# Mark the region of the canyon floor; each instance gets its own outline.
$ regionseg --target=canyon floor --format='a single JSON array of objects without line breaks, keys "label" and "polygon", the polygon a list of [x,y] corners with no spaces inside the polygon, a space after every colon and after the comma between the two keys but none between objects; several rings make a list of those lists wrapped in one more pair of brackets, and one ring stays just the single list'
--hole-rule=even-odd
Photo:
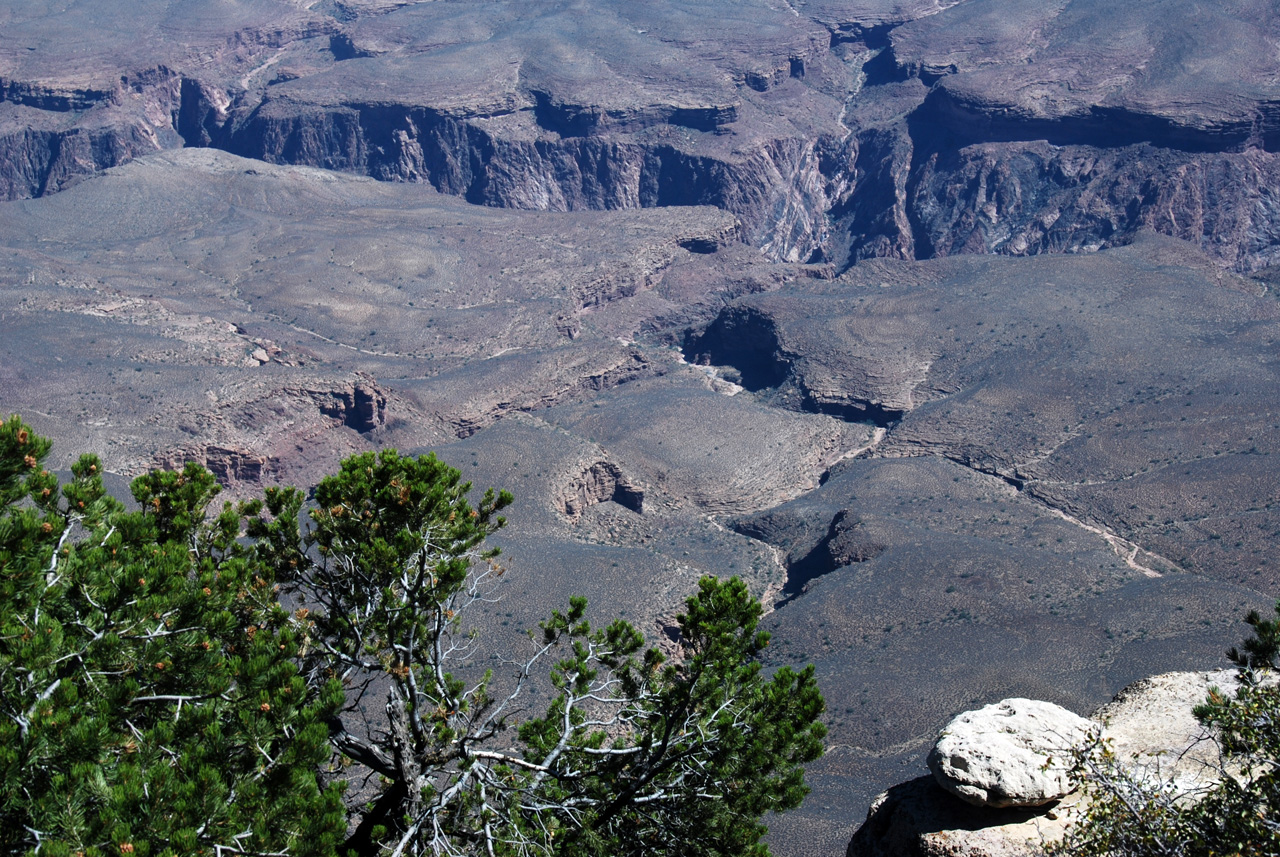
[{"label": "canyon floor", "polygon": [[56,439],[60,466],[92,449],[121,477],[197,459],[237,495],[279,482],[310,486],[350,452],[387,446],[438,453],[478,486],[509,488],[518,498],[499,540],[510,572],[506,599],[479,619],[489,652],[519,649],[522,630],[582,593],[598,619],[623,615],[663,642],[700,574],[741,575],[766,602],[770,665],[815,663],[829,704],[830,751],[809,770],[813,792],[802,809],[770,822],[777,855],[840,854],[875,792],[920,774],[933,733],[955,713],[1012,695],[1044,698],[1085,713],[1145,674],[1219,667],[1249,608],[1267,609],[1280,590],[1272,548],[1280,527],[1280,301],[1280,161],[1280,14],[1267,2],[1161,2],[1123,9],[1091,0],[823,0],[721,4],[358,0],[61,4],[27,0],[0,10],[0,405]]}]

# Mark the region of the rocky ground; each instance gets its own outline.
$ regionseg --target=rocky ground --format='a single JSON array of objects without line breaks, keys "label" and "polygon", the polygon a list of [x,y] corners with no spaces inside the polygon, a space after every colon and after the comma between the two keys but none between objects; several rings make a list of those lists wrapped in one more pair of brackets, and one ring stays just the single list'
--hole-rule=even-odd
[{"label": "rocky ground", "polygon": [[279,481],[310,485],[349,452],[383,446],[436,451],[478,485],[510,488],[518,497],[504,534],[510,594],[483,619],[490,652],[520,645],[519,632],[581,591],[600,617],[626,615],[662,641],[699,574],[741,574],[770,605],[771,664],[816,662],[829,703],[830,753],[810,770],[815,792],[802,810],[772,822],[776,854],[839,854],[875,793],[920,773],[935,730],[959,711],[1009,696],[1044,698],[1085,713],[1148,673],[1214,667],[1247,630],[1239,618],[1280,593],[1270,549],[1278,521],[1277,250],[1277,12],[1264,2],[1162,3],[1122,9],[1089,0],[829,0],[733,3],[419,3],[367,0],[59,4],[22,0],[0,11],[0,405],[57,439],[61,463],[94,449],[120,474],[202,460],[237,494]]}]

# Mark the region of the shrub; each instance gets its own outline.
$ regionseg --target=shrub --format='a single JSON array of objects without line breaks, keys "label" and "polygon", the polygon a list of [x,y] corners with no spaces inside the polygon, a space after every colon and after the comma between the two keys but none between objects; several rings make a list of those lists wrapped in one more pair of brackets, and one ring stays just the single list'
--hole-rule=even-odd
[{"label": "shrub", "polygon": [[1207,701],[1196,709],[1196,715],[1210,731],[1219,751],[1215,782],[1193,790],[1170,778],[1153,777],[1118,760],[1103,744],[1079,759],[1089,801],[1083,818],[1071,828],[1051,853],[1119,857],[1213,857],[1217,855],[1273,855],[1280,852],[1280,687],[1273,678],[1280,647],[1280,620],[1265,620],[1253,611],[1245,618],[1255,631],[1239,650],[1232,648],[1227,655],[1239,668],[1239,687],[1232,696],[1212,688]]}]

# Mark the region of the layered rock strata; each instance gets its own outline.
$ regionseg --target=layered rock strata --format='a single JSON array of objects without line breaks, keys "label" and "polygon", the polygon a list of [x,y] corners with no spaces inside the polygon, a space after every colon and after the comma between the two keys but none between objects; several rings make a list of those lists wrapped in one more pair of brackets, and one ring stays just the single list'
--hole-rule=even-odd
[{"label": "layered rock strata", "polygon": [[1125,243],[1144,227],[1200,244],[1225,266],[1250,271],[1280,262],[1280,205],[1275,196],[1280,113],[1274,50],[1276,10],[1251,0],[1202,6],[1171,0],[1119,10],[1099,0],[827,3],[643,4],[598,0],[589,12],[550,3],[312,4],[259,0],[212,18],[177,0],[103,3],[53,17],[35,0],[9,11],[0,59],[0,198],[44,195],[147,152],[183,146],[211,146],[260,159],[356,172],[389,181],[422,182],[480,204],[542,211],[712,204],[740,217],[744,239],[776,260],[848,263],[871,257],[923,258],[960,253],[1082,252]]}]

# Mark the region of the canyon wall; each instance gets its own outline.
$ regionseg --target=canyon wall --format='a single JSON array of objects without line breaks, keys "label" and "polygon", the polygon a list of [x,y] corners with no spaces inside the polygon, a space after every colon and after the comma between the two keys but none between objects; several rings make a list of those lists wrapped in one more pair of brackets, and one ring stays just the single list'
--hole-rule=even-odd
[{"label": "canyon wall", "polygon": [[[832,262],[839,269],[871,256],[913,259],[968,253],[1085,252],[1125,243],[1144,228],[1197,243],[1225,267],[1250,272],[1275,263],[1280,243],[1277,148],[1280,133],[1280,93],[1252,53],[1275,29],[1275,13],[1240,1],[1198,16],[1203,29],[1197,45],[1180,45],[1158,11],[1114,13],[1092,0],[1063,1],[1032,11],[1002,0],[955,4],[797,4],[795,10],[748,9],[705,39],[689,39],[664,6],[647,17],[604,3],[594,26],[553,7],[528,10],[522,28],[448,3],[435,10],[342,4],[271,29],[261,23],[202,35],[209,44],[158,64],[133,53],[107,74],[95,66],[75,74],[0,56],[0,198],[39,197],[150,151],[183,146],[210,146],[269,162],[327,167],[397,182],[422,182],[480,205],[562,211],[710,204],[737,215],[744,239],[774,260]],[[636,73],[657,63],[671,80]]]}]

